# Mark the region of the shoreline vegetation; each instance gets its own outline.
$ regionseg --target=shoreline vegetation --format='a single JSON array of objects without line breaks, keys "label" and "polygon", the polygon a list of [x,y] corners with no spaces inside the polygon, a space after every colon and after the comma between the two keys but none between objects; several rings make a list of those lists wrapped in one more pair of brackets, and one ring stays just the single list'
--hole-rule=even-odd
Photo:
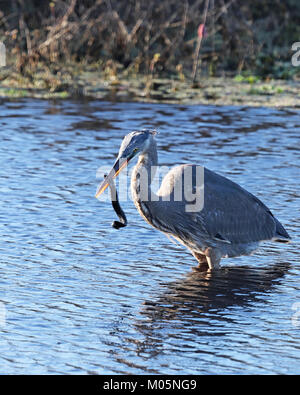
[{"label": "shoreline vegetation", "polygon": [[291,62],[293,54],[291,47],[294,42],[300,41],[300,4],[298,0],[279,1],[257,0],[250,2],[240,2],[236,0],[185,0],[181,1],[131,0],[125,2],[114,0],[2,0],[0,11],[0,41],[6,45],[6,67],[0,67],[0,97],[15,98],[93,98],[105,100],[112,100],[196,104],[239,105],[280,107],[300,107],[300,66],[294,67]]},{"label": "shoreline vegetation", "polygon": [[[123,101],[158,102],[164,103],[191,104],[236,105],[271,107],[300,107],[300,81],[284,80],[272,80],[268,81],[258,80],[254,82],[246,80],[241,75],[234,78],[226,77],[212,77],[200,79],[194,87],[190,81],[171,78],[152,78],[150,85],[147,76],[139,75],[132,77],[121,77],[107,76],[90,66],[83,67],[77,63],[68,67],[68,71],[63,71],[58,75],[53,75],[42,68],[34,74],[32,79],[27,78],[9,68],[4,72],[0,70],[0,98],[12,98],[69,99],[77,99],[84,98],[104,100]],[[65,70],[63,65],[61,70]]]}]

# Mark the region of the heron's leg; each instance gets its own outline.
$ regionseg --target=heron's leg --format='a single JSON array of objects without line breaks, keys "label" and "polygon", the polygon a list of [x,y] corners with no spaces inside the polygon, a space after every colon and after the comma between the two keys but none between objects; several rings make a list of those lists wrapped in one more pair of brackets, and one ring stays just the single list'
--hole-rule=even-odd
[{"label": "heron's leg", "polygon": [[198,265],[197,270],[206,271],[209,269],[209,268],[206,256],[203,254],[198,252],[192,251],[193,256],[197,259],[198,263]]},{"label": "heron's leg", "polygon": [[204,252],[204,253],[206,257],[208,266],[210,270],[219,269],[220,267],[219,262],[220,264],[221,257],[222,257],[220,252],[218,250],[211,248],[213,247],[208,247]]}]

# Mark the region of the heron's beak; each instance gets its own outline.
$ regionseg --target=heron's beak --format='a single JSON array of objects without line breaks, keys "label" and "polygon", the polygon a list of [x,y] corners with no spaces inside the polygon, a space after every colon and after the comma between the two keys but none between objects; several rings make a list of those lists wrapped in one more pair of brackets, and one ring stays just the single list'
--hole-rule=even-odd
[{"label": "heron's beak", "polygon": [[117,159],[114,165],[105,179],[99,186],[96,193],[95,197],[98,198],[105,190],[109,185],[110,181],[117,177],[121,170],[127,166],[128,162],[128,160],[124,158],[120,158],[122,159]]}]

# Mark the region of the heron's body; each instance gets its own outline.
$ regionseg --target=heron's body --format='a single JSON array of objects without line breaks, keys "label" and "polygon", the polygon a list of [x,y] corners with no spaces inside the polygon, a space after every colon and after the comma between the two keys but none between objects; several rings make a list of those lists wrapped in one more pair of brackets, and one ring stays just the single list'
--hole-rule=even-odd
[{"label": "heron's body", "polygon": [[[156,143],[152,132],[148,131],[134,132],[126,136],[120,149],[119,158],[125,157],[128,162],[132,156],[128,154],[135,146],[141,147],[138,163],[135,167],[132,175],[131,186],[134,203],[142,216],[152,226],[168,235],[173,237],[189,249],[197,259],[201,267],[217,268],[222,257],[233,257],[251,254],[258,246],[261,241],[270,240],[288,242],[289,236],[283,227],[266,206],[258,199],[237,184],[222,176],[205,168],[203,172],[204,178],[204,194],[203,207],[196,211],[187,211],[185,207],[192,202],[186,200],[184,189],[186,185],[184,179],[188,169],[191,175],[188,187],[195,193],[202,193],[197,188],[197,165],[182,165],[174,167],[164,178],[157,194],[151,190],[151,182],[154,176],[157,165],[157,154]],[[176,191],[182,187],[182,199],[176,199]],[[143,179],[143,174],[150,175]]]}]

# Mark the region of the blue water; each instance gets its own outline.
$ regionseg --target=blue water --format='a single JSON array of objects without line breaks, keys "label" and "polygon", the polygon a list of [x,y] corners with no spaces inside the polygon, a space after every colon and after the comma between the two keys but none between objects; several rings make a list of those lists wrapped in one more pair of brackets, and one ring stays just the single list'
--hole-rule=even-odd
[{"label": "blue water", "polygon": [[[76,374],[150,373],[173,374],[233,373],[284,374],[300,373],[299,224],[299,156],[300,110],[234,107],[193,106],[128,103],[21,100],[0,102],[0,260],[0,373],[19,374]],[[117,231],[110,226],[116,216],[109,202],[99,202],[94,197],[97,184],[96,171],[100,165],[112,165],[123,136],[132,130],[146,127],[156,128],[160,132],[157,138],[160,164],[169,166],[189,162],[203,165],[234,180],[259,197],[284,225],[294,241],[288,245],[265,243],[253,256],[222,260],[222,270],[211,273],[199,273],[192,269],[197,263],[185,248],[173,244],[161,233],[151,228],[139,215],[131,201],[121,203],[130,223],[126,228]]]}]

